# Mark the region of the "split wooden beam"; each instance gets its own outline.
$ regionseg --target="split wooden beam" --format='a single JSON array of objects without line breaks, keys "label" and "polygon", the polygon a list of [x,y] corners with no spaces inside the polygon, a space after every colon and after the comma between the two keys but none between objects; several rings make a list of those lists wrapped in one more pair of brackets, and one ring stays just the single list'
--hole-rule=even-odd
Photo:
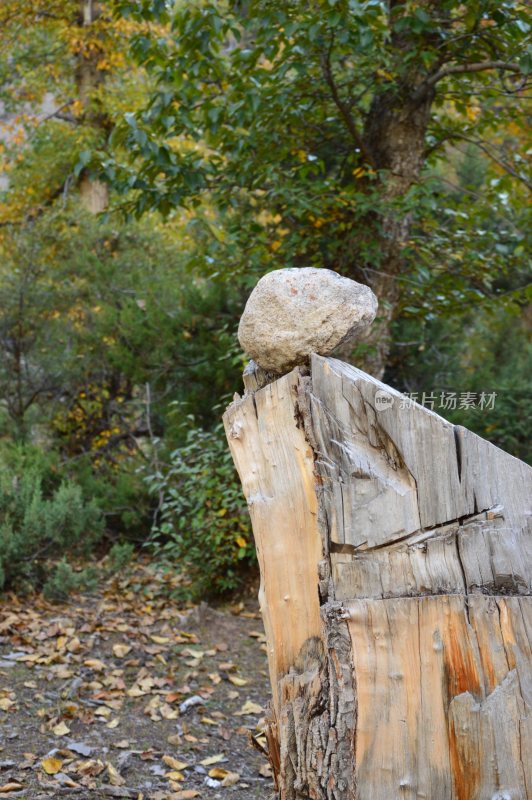
[{"label": "split wooden beam", "polygon": [[532,538],[531,523],[532,469],[464,428],[453,425],[361,371],[338,360],[313,356],[310,370],[298,368],[276,380],[258,370],[247,372],[245,396],[237,397],[224,416],[228,440],[249,507],[261,571],[260,603],[266,630],[273,700],[268,739],[280,800],[532,800]]}]

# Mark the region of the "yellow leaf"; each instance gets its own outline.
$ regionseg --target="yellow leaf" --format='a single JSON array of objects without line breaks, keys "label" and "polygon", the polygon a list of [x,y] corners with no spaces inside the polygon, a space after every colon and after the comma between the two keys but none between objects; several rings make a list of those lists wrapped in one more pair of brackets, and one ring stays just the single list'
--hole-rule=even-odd
[{"label": "yellow leaf", "polygon": [[134,686],[129,690],[127,691],[127,695],[130,697],[138,697],[146,695],[148,692],[144,691],[138,686]]},{"label": "yellow leaf", "polygon": [[181,772],[174,770],[169,772],[165,773],[165,777],[170,780],[175,781],[184,781],[185,779],[185,775]]},{"label": "yellow leaf", "polygon": [[61,770],[62,766],[62,761],[53,757],[49,757],[44,759],[41,763],[42,768],[47,774],[51,775],[55,774]]},{"label": "yellow leaf", "polygon": [[131,650],[131,646],[123,644],[115,644],[112,649],[114,655],[118,658],[122,658],[126,656]]},{"label": "yellow leaf", "polygon": [[202,760],[200,764],[204,766],[210,766],[217,763],[222,762],[225,758],[225,753],[220,753]]},{"label": "yellow leaf", "polygon": [[110,781],[111,785],[116,786],[121,786],[125,784],[125,780],[111,763],[107,762],[106,766]]},{"label": "yellow leaf", "polygon": [[240,781],[240,773],[229,772],[222,781],[222,787],[229,787],[233,786]]},{"label": "yellow leaf", "polygon": [[229,773],[229,771],[219,767],[215,767],[210,770],[208,774],[211,778],[219,780],[223,780]]},{"label": "yellow leaf", "polygon": [[163,755],[162,759],[163,763],[170,767],[170,768],[174,770],[181,771],[187,768],[188,764],[172,757],[168,755]]},{"label": "yellow leaf", "polygon": [[105,664],[101,660],[97,659],[88,659],[84,661],[84,666],[96,671],[104,671],[107,669]]},{"label": "yellow leaf", "polygon": [[263,712],[263,708],[259,705],[250,700],[246,701],[238,712],[235,712],[234,716],[242,716],[250,714],[259,714]]},{"label": "yellow leaf", "polygon": [[119,720],[120,719],[116,718],[107,723],[105,727],[109,729],[115,729],[119,724]]},{"label": "yellow leaf", "polygon": [[160,715],[165,719],[170,720],[177,719],[179,716],[179,709],[172,709],[169,705],[165,703],[160,706],[159,711]]},{"label": "yellow leaf", "polygon": [[0,698],[0,710],[5,711],[7,711],[13,704],[14,706],[14,701],[4,697],[5,698]]},{"label": "yellow leaf", "polygon": [[242,548],[246,547],[247,545],[247,540],[244,538],[240,536],[235,540],[237,545]]},{"label": "yellow leaf", "polygon": [[58,724],[52,729],[55,736],[64,736],[70,733],[70,729],[68,727],[65,723],[66,722],[62,722]]},{"label": "yellow leaf", "polygon": [[229,680],[233,685],[241,687],[247,685],[248,681],[245,679],[241,678],[237,676],[229,676]]}]

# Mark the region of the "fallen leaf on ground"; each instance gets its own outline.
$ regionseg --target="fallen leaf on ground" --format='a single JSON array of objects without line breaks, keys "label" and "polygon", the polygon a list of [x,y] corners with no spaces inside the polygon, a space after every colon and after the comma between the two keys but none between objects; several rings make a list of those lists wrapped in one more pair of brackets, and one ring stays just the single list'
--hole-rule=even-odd
[{"label": "fallen leaf on ground", "polygon": [[224,761],[226,757],[224,753],[220,753],[202,760],[199,763],[204,766],[209,766]]},{"label": "fallen leaf on ground", "polygon": [[222,781],[222,787],[230,787],[236,785],[240,780],[240,774],[233,772],[229,772]]},{"label": "fallen leaf on ground", "polygon": [[95,671],[102,672],[107,669],[106,665],[99,659],[88,659],[83,662],[84,666],[85,666]]},{"label": "fallen leaf on ground", "polygon": [[120,749],[126,749],[130,747],[130,743],[129,740],[125,739],[117,742],[113,744],[114,747]]},{"label": "fallen leaf on ground", "polygon": [[245,679],[241,678],[237,676],[230,675],[228,679],[233,685],[241,687],[247,685],[248,681]]},{"label": "fallen leaf on ground", "polygon": [[225,769],[219,767],[215,767],[208,771],[209,777],[219,780],[223,780],[229,773],[229,771]]},{"label": "fallen leaf on ground", "polygon": [[263,712],[263,708],[258,704],[250,700],[243,704],[240,710],[234,713],[234,716],[242,716],[250,714],[259,714]]},{"label": "fallen leaf on ground", "polygon": [[68,727],[65,722],[62,722],[54,726],[52,730],[55,736],[60,736],[58,737],[64,736],[70,733],[70,729]]},{"label": "fallen leaf on ground", "polygon": [[101,760],[97,759],[92,759],[86,762],[79,763],[77,770],[78,773],[87,776],[93,777],[99,775],[105,768],[105,766]]},{"label": "fallen leaf on ground", "polygon": [[55,774],[61,770],[62,765],[62,761],[53,757],[49,757],[44,759],[41,763],[42,768],[47,774],[51,775]]},{"label": "fallen leaf on ground", "polygon": [[116,658],[123,658],[131,651],[132,647],[128,645],[122,644],[115,644],[112,649],[113,653]]},{"label": "fallen leaf on ground", "polygon": [[185,775],[181,772],[174,770],[171,771],[166,773],[165,772],[165,777],[171,781],[184,781],[185,779]]},{"label": "fallen leaf on ground", "polygon": [[19,783],[14,782],[10,782],[0,787],[0,793],[7,793],[15,791],[21,790],[23,789],[23,785]]},{"label": "fallen leaf on ground", "polygon": [[123,786],[126,782],[124,778],[120,774],[114,766],[108,761],[106,765],[111,785],[116,786]]},{"label": "fallen leaf on ground", "polygon": [[163,755],[162,760],[167,766],[174,770],[181,771],[185,769],[189,766],[188,763],[180,761],[171,756],[167,755]]}]

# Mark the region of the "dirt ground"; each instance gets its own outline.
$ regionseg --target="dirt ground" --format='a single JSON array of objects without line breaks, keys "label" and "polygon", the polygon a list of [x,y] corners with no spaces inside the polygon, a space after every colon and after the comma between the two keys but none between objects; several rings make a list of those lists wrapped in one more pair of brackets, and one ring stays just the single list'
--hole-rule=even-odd
[{"label": "dirt ground", "polygon": [[69,605],[53,606],[40,598],[4,598],[0,610],[0,796],[40,800],[52,798],[134,798],[138,800],[271,800],[273,789],[268,763],[260,748],[266,744],[261,732],[270,695],[263,630],[256,602],[250,600],[228,608],[213,609],[205,605],[187,608],[168,598],[169,576],[155,574],[148,564],[137,564],[120,578],[110,579],[96,596],[76,596]]}]

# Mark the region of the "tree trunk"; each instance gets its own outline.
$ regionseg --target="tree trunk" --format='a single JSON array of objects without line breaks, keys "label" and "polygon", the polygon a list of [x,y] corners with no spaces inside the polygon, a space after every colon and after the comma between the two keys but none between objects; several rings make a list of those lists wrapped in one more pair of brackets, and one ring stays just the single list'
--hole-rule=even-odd
[{"label": "tree trunk", "polygon": [[310,374],[300,368],[261,388],[261,372],[246,374],[247,394],[235,400],[224,416],[227,436],[249,506],[261,570],[260,604],[265,624],[273,699],[268,732],[269,751],[281,800],[492,800],[532,798],[532,676],[530,666],[532,630],[532,549],[525,502],[532,479],[532,469],[462,427],[456,427],[359,370],[340,361],[314,356]]},{"label": "tree trunk", "polygon": [[[96,128],[105,130],[107,121],[99,108],[94,95],[96,89],[103,83],[105,73],[98,65],[101,55],[97,46],[90,47],[84,42],[79,53],[76,73],[78,96],[82,105],[85,120]],[[89,174],[86,169],[81,172],[79,187],[81,202],[84,208],[94,214],[102,213],[107,207],[109,201],[107,185]],[[85,29],[89,28],[94,24],[101,14],[101,4],[95,0],[80,0],[80,28]]]},{"label": "tree trunk", "polygon": [[374,169],[379,171],[383,177],[382,197],[383,211],[377,231],[371,221],[372,235],[379,241],[381,255],[378,269],[370,271],[362,277],[363,282],[368,282],[380,301],[378,318],[368,331],[365,342],[369,350],[362,360],[364,369],[379,379],[383,377],[391,345],[391,325],[397,310],[401,292],[399,280],[405,269],[404,251],[409,242],[413,216],[412,212],[392,205],[400,201],[404,201],[410,188],[418,183],[425,159],[426,135],[434,92],[428,92],[419,100],[415,95],[416,81],[412,77],[412,82],[404,92],[388,91],[376,96],[369,111],[364,130],[363,140]]}]

